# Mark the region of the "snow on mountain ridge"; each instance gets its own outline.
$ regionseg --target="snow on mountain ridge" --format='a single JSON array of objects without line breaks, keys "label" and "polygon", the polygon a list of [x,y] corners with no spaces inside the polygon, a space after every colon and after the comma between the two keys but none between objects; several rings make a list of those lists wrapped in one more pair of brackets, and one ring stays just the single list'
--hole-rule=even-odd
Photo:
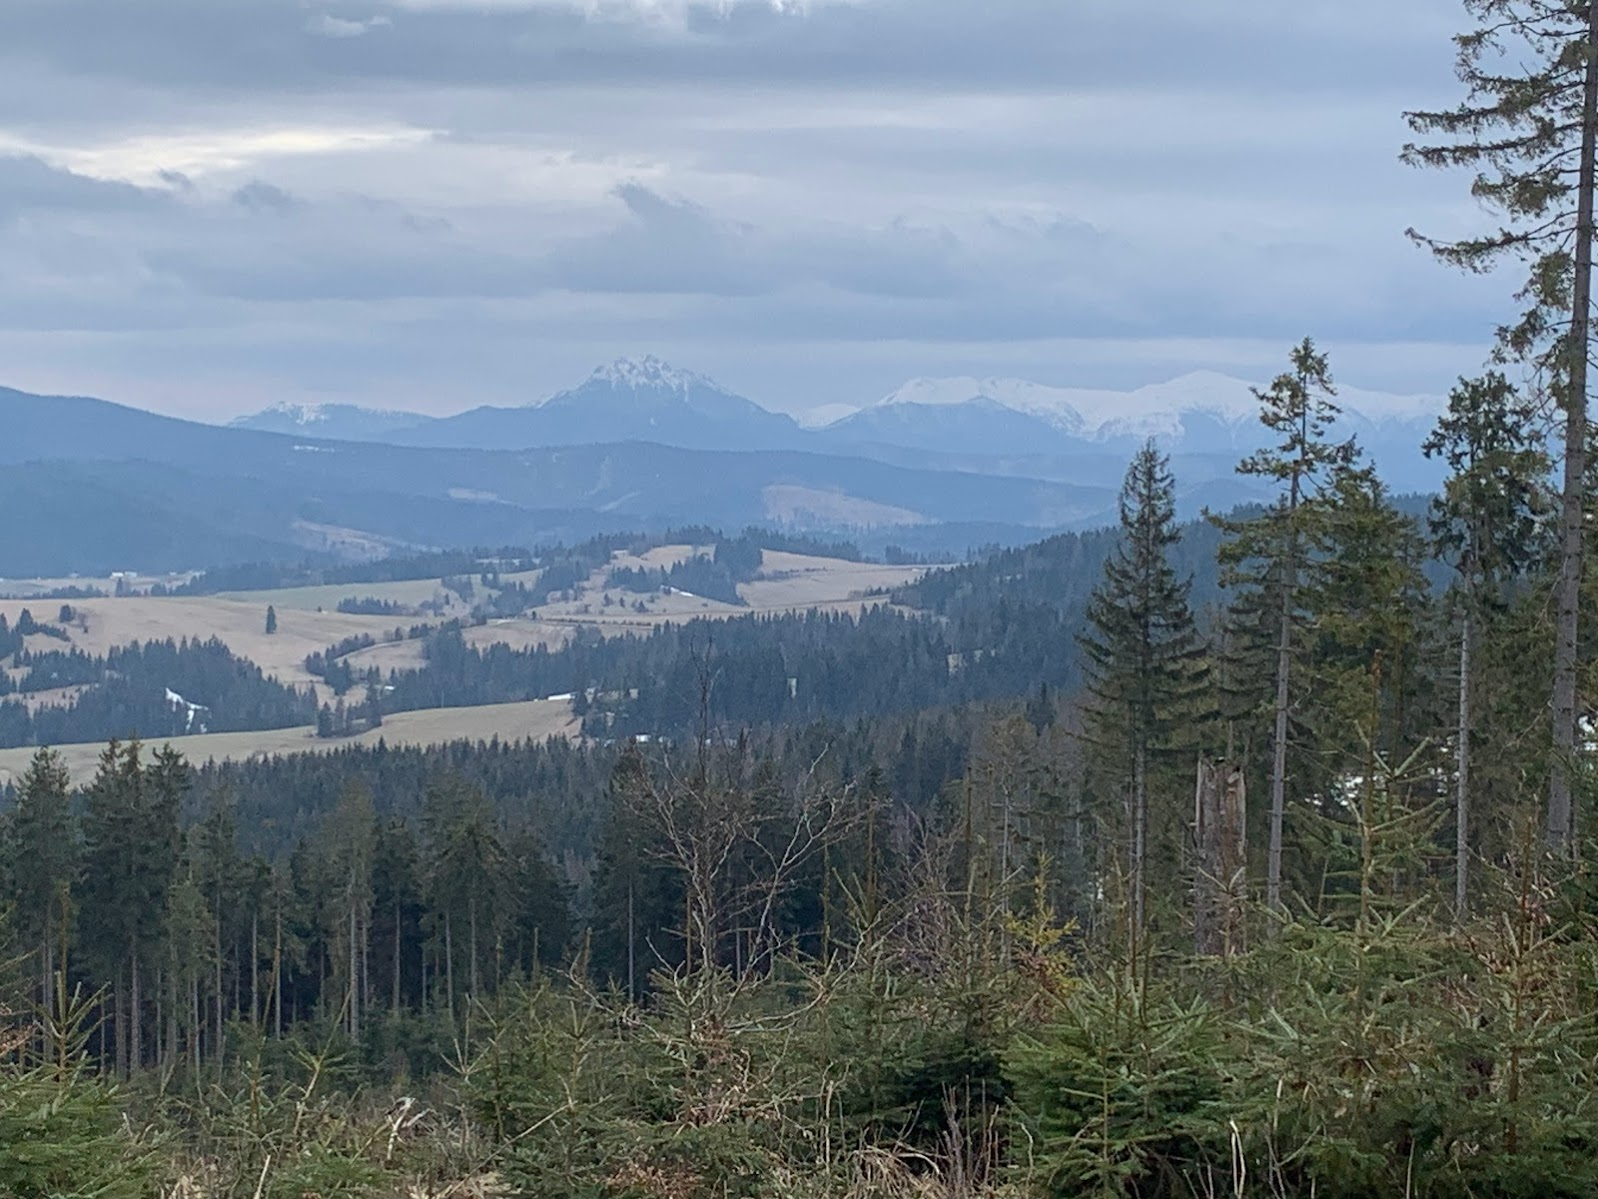
[{"label": "snow on mountain ridge", "polygon": [[[1214,371],[1195,371],[1163,383],[1147,385],[1131,391],[1053,387],[1015,378],[915,378],[872,406],[950,407],[986,400],[1044,420],[1061,431],[1101,441],[1122,437],[1173,436],[1181,432],[1183,417],[1190,414],[1210,416],[1229,426],[1256,420],[1260,405],[1249,382]],[[1392,394],[1340,387],[1337,401],[1346,412],[1374,423],[1417,421],[1438,414],[1445,402],[1436,396]]]},{"label": "snow on mountain ridge", "polygon": [[299,404],[287,401],[278,401],[267,406],[258,416],[276,415],[286,417],[298,426],[308,426],[324,422],[329,418],[323,404]]},{"label": "snow on mountain ridge", "polygon": [[685,394],[694,386],[706,387],[719,391],[726,390],[707,377],[688,371],[679,369],[651,354],[640,360],[624,356],[595,370],[588,381],[608,384],[613,387],[626,387],[634,390],[651,389],[666,390]]},{"label": "snow on mountain ridge", "polygon": [[341,420],[371,420],[395,423],[410,421],[420,422],[429,419],[421,414],[404,410],[376,409],[341,403],[301,403],[277,400],[258,412],[239,417],[230,422],[235,427],[256,427],[279,418],[296,427],[309,428]]}]

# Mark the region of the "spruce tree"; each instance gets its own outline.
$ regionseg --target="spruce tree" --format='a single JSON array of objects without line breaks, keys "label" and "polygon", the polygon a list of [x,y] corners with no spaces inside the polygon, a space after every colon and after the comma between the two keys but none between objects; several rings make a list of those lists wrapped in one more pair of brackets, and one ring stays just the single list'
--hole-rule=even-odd
[{"label": "spruce tree", "polygon": [[269,605],[266,614],[264,631],[266,635],[275,635],[278,627],[278,621],[274,606]]},{"label": "spruce tree", "polygon": [[342,1002],[344,1027],[353,1041],[359,1042],[367,992],[367,959],[374,901],[373,871],[376,831],[376,819],[371,793],[363,783],[353,780],[347,783],[327,827],[328,879],[334,890],[333,902],[326,913],[328,942],[340,950],[335,959],[335,974],[345,986]]},{"label": "spruce tree", "polygon": [[1506,601],[1505,588],[1533,565],[1539,546],[1543,487],[1550,465],[1537,433],[1536,413],[1501,373],[1491,372],[1477,379],[1461,379],[1450,395],[1449,408],[1423,446],[1428,457],[1442,459],[1451,470],[1442,494],[1433,502],[1430,526],[1435,547],[1456,567],[1459,629],[1455,745],[1455,911],[1461,919],[1467,912],[1470,838],[1471,759],[1476,679],[1476,643],[1483,622]]},{"label": "spruce tree", "polygon": [[456,939],[463,936],[467,953],[465,981],[468,998],[481,997],[482,948],[502,911],[505,857],[503,843],[491,806],[481,791],[451,778],[432,789],[426,796],[423,821],[426,838],[429,900],[435,917],[435,932],[441,932],[447,1007],[453,1019],[459,987],[454,974],[458,958]]},{"label": "spruce tree", "polygon": [[181,755],[165,747],[146,766],[139,742],[111,743],[101,758],[98,772],[87,791],[84,816],[84,882],[80,921],[84,946],[101,977],[113,981],[114,1016],[112,1020],[119,1070],[124,1074],[144,1061],[143,1021],[146,987],[165,938],[168,899],[179,861],[179,810],[189,783],[188,768]]},{"label": "spruce tree", "polygon": [[58,754],[43,748],[32,759],[19,788],[11,818],[13,908],[17,934],[35,949],[41,1011],[54,1012],[54,977],[66,970],[66,948],[72,910],[71,894],[77,858],[75,826],[70,807],[68,770]]},{"label": "spruce tree", "polygon": [[[1298,761],[1294,791],[1303,804],[1305,832],[1283,874],[1296,879],[1305,900],[1357,894],[1361,919],[1369,920],[1377,881],[1396,894],[1399,883],[1419,870],[1430,853],[1423,811],[1432,805],[1431,784],[1442,771],[1427,755],[1435,725],[1425,650],[1430,595],[1421,567],[1426,551],[1417,519],[1396,509],[1373,468],[1340,469],[1316,504],[1316,517],[1302,593],[1303,608],[1310,616],[1294,723]],[[1357,874],[1354,855],[1342,851],[1359,847]]]},{"label": "spruce tree", "polygon": [[1089,731],[1095,743],[1119,759],[1121,780],[1126,787],[1133,928],[1141,933],[1145,916],[1151,759],[1172,749],[1184,734],[1184,721],[1195,714],[1195,701],[1203,685],[1203,650],[1189,608],[1190,581],[1178,579],[1168,554],[1180,537],[1175,524],[1175,487],[1168,460],[1150,440],[1135,456],[1127,473],[1119,499],[1121,539],[1087,608],[1089,630],[1082,640],[1090,692]]},{"label": "spruce tree", "polygon": [[1584,517],[1590,430],[1588,384],[1591,351],[1595,181],[1598,177],[1598,4],[1576,0],[1465,0],[1478,26],[1457,38],[1459,75],[1467,91],[1466,101],[1451,110],[1407,113],[1411,129],[1437,143],[1405,146],[1404,160],[1423,167],[1467,167],[1475,172],[1471,193],[1503,218],[1498,229],[1454,242],[1415,236],[1446,262],[1478,273],[1512,260],[1524,264],[1528,280],[1515,297],[1527,307],[1521,318],[1499,330],[1498,357],[1528,363],[1542,376],[1563,418],[1563,469],[1552,693],[1552,738],[1545,834],[1551,852],[1568,855],[1576,845],[1572,777],[1578,742],[1578,635],[1584,552]]},{"label": "spruce tree", "polygon": [[1299,593],[1320,508],[1314,501],[1338,472],[1351,466],[1358,455],[1353,441],[1331,441],[1330,430],[1340,412],[1327,358],[1308,337],[1290,352],[1290,370],[1278,376],[1266,390],[1254,392],[1261,405],[1261,421],[1278,442],[1245,459],[1238,467],[1239,474],[1267,479],[1279,487],[1278,499],[1257,518],[1242,521],[1218,520],[1228,538],[1220,553],[1224,582],[1256,594],[1245,601],[1256,604],[1275,626],[1268,631],[1274,640],[1273,754],[1270,781],[1267,905],[1272,912],[1281,913],[1282,848],[1286,801],[1289,729],[1293,695],[1291,677],[1300,612]]}]

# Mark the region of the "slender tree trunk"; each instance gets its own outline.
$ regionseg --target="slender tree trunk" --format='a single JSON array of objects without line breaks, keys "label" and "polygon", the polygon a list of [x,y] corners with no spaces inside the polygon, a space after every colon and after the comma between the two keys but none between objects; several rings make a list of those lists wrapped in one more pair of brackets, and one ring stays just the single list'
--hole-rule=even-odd
[{"label": "slender tree trunk", "polygon": [[259,913],[257,908],[252,914],[251,939],[250,1002],[250,1020],[253,1029],[260,1025],[259,989],[259,950],[258,946],[259,926]]},{"label": "slender tree trunk", "polygon": [[1577,685],[1579,613],[1584,551],[1584,521],[1588,420],[1588,356],[1590,350],[1595,178],[1598,174],[1598,3],[1590,7],[1578,187],[1578,215],[1574,250],[1575,270],[1567,380],[1563,491],[1560,530],[1561,556],[1557,590],[1557,620],[1552,697],[1553,738],[1546,836],[1550,851],[1562,857],[1574,852],[1576,819],[1571,778],[1578,741]]},{"label": "slender tree trunk", "polygon": [[400,1008],[402,971],[401,910],[397,900],[393,907],[394,936],[393,943],[391,1010],[396,1015]]},{"label": "slender tree trunk", "polygon": [[348,915],[348,969],[349,981],[348,996],[349,1010],[347,1027],[352,1040],[358,1043],[360,1032],[359,1009],[359,969],[357,915],[353,895]]},{"label": "slender tree trunk", "polygon": [[215,993],[214,1005],[215,1037],[213,1044],[213,1054],[220,1072],[223,1063],[224,1043],[224,1006],[223,959],[221,937],[221,907],[219,896],[218,912],[214,927],[214,973],[213,977]]},{"label": "slender tree trunk", "polygon": [[45,909],[45,941],[40,952],[40,978],[38,978],[38,1002],[46,1015],[53,1015],[56,1008],[56,1001],[51,984],[56,976],[56,947],[51,941],[50,908]]},{"label": "slender tree trunk", "polygon": [[1283,909],[1281,895],[1283,832],[1285,805],[1285,786],[1290,693],[1289,685],[1292,627],[1292,588],[1290,583],[1284,583],[1276,666],[1276,685],[1267,872],[1267,907],[1272,914],[1279,914]]},{"label": "slender tree trunk", "polygon": [[1468,828],[1470,781],[1470,741],[1472,722],[1471,694],[1474,615],[1467,602],[1460,637],[1460,649],[1456,762],[1456,844],[1455,914],[1457,922],[1464,922],[1468,911]]},{"label": "slender tree trunk", "polygon": [[165,1048],[164,1065],[169,1068],[176,1062],[180,1051],[180,1011],[177,962],[174,954],[167,967],[165,989],[166,1020],[165,1027]]},{"label": "slender tree trunk", "polygon": [[283,1021],[282,1013],[283,999],[282,972],[283,957],[282,952],[282,922],[281,905],[279,904],[275,912],[275,921],[273,961],[272,973],[273,979],[274,1036],[281,1040]]},{"label": "slender tree trunk", "polygon": [[450,914],[446,911],[444,928],[445,934],[445,955],[446,1011],[452,1026],[454,1022],[454,962],[452,944],[452,922]]},{"label": "slender tree trunk", "polygon": [[635,982],[636,959],[635,954],[635,898],[634,881],[629,877],[627,901],[627,973],[629,1002],[636,1002],[638,997]]},{"label": "slender tree trunk", "polygon": [[190,1052],[192,1073],[197,1077],[203,1067],[202,1022],[197,973],[190,978]]},{"label": "slender tree trunk", "polygon": [[1134,766],[1131,861],[1133,913],[1133,943],[1140,945],[1145,925],[1145,872],[1148,814],[1147,771],[1147,747],[1140,743],[1135,749]]},{"label": "slender tree trunk", "polygon": [[163,1004],[167,992],[164,966],[158,966],[155,980],[154,1017],[153,1025],[154,1053],[152,1059],[159,1069],[166,1062],[164,1043],[164,1015]]},{"label": "slender tree trunk", "polygon": [[139,956],[136,949],[131,958],[130,997],[129,1060],[132,1069],[136,1070],[143,1066],[142,1050],[142,1000],[139,964]]},{"label": "slender tree trunk", "polygon": [[469,905],[469,940],[470,962],[468,976],[471,996],[474,1000],[479,995],[479,958],[477,905],[475,896]]},{"label": "slender tree trunk", "polygon": [[54,1014],[55,1008],[53,993],[54,960],[51,915],[48,905],[46,911],[41,952],[40,1002],[42,1011],[48,1016]]},{"label": "slender tree trunk", "polygon": [[371,963],[370,958],[371,904],[368,903],[359,923],[360,945],[359,965],[360,969],[360,986],[358,992],[361,1013],[364,1019],[367,1008],[371,1006]]}]

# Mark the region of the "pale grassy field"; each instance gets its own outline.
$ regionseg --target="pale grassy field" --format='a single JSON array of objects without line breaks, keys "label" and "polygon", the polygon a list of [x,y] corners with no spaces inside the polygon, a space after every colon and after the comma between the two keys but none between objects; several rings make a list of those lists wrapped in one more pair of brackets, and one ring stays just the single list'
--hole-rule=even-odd
[{"label": "pale grassy field", "polygon": [[[423,667],[421,642],[385,643],[382,637],[405,619],[342,615],[331,609],[345,595],[374,595],[405,603],[429,600],[438,588],[437,579],[418,582],[293,589],[221,597],[139,597],[78,601],[73,605],[88,627],[70,626],[71,645],[96,656],[133,641],[216,636],[235,653],[286,683],[302,687],[317,681],[303,670],[304,657],[348,637],[369,633],[380,643],[349,658],[357,673],[375,665],[385,672]],[[563,645],[585,626],[615,637],[700,617],[729,618],[820,610],[855,612],[884,599],[867,594],[913,582],[926,568],[885,566],[767,551],[760,576],[739,588],[749,606],[736,606],[682,594],[609,592],[611,606],[604,605],[606,568],[595,571],[575,600],[541,606],[538,620],[498,620],[464,630],[467,643],[480,648],[502,643],[517,649]],[[403,713],[388,716],[382,729],[348,740],[317,740],[312,728],[176,738],[170,743],[195,762],[326,751],[350,744],[434,745],[461,739],[575,737],[579,726],[565,700]],[[697,552],[692,546],[667,546],[640,557],[618,554],[612,566],[667,567]],[[101,744],[60,747],[77,781],[92,774]],[[0,612],[13,622],[25,606],[42,622],[55,623],[59,603],[0,599]],[[0,750],[0,784],[21,774],[34,752],[30,749]],[[267,604],[277,611],[278,631],[270,637],[263,632]],[[39,637],[30,649],[63,649],[60,641]],[[646,611],[640,614],[631,606],[642,598]]]},{"label": "pale grassy field", "polygon": [[[750,615],[779,615],[814,610],[855,613],[887,599],[868,593],[898,587],[917,580],[929,568],[862,563],[766,550],[761,571],[754,580],[737,588],[747,606],[737,606],[698,596],[660,593],[641,594],[603,588],[607,571],[596,571],[576,600],[545,605],[539,611],[541,622],[595,627],[606,633],[645,632],[659,625],[702,618],[730,619]],[[657,567],[679,561],[697,552],[709,552],[704,547],[672,546],[653,551],[647,560],[618,554],[612,565]],[[633,606],[642,599],[646,611],[639,613]],[[603,602],[608,595],[612,602],[608,608]],[[504,622],[512,627],[525,622]]]},{"label": "pale grassy field", "polygon": [[[277,608],[278,631],[270,637],[264,633],[267,603],[248,603],[211,597],[131,597],[73,602],[74,610],[86,620],[87,631],[75,625],[68,628],[72,646],[92,655],[103,655],[114,647],[154,640],[218,637],[235,655],[248,659],[286,684],[302,685],[313,681],[302,665],[306,656],[352,635],[367,633],[379,638],[398,624],[393,617],[367,617]],[[55,623],[60,604],[0,599],[0,610],[13,624],[23,608],[29,608],[40,622]],[[42,638],[30,639],[30,649],[67,649],[63,642]]]},{"label": "pale grassy field", "polygon": [[834,605],[851,600],[884,601],[868,599],[869,592],[900,587],[919,579],[928,568],[861,563],[767,550],[757,579],[739,586],[739,593],[756,612],[789,612]]},{"label": "pale grassy field", "polygon": [[[95,656],[134,641],[217,637],[234,652],[288,685],[315,688],[320,702],[325,686],[303,669],[305,658],[349,637],[370,634],[379,643],[348,657],[357,674],[375,666],[382,672],[420,670],[425,664],[421,641],[384,642],[395,626],[435,622],[402,617],[341,615],[332,608],[348,595],[373,595],[403,603],[424,602],[440,590],[437,579],[416,582],[291,589],[210,597],[134,597],[77,601],[72,605],[83,623],[70,625],[71,646]],[[642,556],[617,554],[611,565],[594,572],[574,599],[540,606],[537,619],[499,619],[464,630],[466,643],[481,650],[499,643],[521,651],[542,645],[556,650],[586,627],[608,636],[643,635],[660,626],[699,618],[730,619],[748,615],[776,615],[814,610],[853,613],[884,599],[868,593],[900,586],[918,578],[926,568],[883,566],[767,550],[759,577],[739,589],[748,606],[737,606],[688,594],[640,594],[604,588],[609,569],[619,566],[665,568],[709,547],[662,546]],[[42,622],[56,622],[58,602],[0,599],[0,612],[13,622],[25,606]],[[62,642],[39,635],[29,639],[29,650],[45,651],[65,648]],[[71,699],[67,693],[45,693],[28,699],[29,706]],[[279,629],[269,637],[264,630],[267,604],[276,610]],[[534,573],[510,577],[528,583]]]},{"label": "pale grassy field", "polygon": [[[226,733],[174,738],[154,745],[170,744],[195,764],[305,753],[327,752],[352,745],[375,745],[380,738],[393,746],[434,746],[461,740],[543,740],[553,736],[576,737],[579,728],[568,701],[544,701],[399,713],[386,717],[382,728],[353,738],[318,740],[312,727],[248,733]],[[103,747],[102,743],[57,746],[76,783],[83,784],[91,777]],[[19,779],[35,752],[34,748],[0,750],[0,785]]]},{"label": "pale grassy field", "polygon": [[[435,599],[456,598],[453,593],[445,593],[438,578],[392,582],[339,584],[270,590],[220,593],[218,599],[262,606],[270,603],[281,613],[286,610],[315,611],[319,608],[332,613],[344,599],[375,598],[412,608]],[[406,619],[389,617],[390,623]]]},{"label": "pale grassy field", "polygon": [[[115,594],[119,580],[109,577],[63,576],[65,577],[20,579],[0,578],[0,597],[28,600],[40,593],[75,588],[100,591],[110,596]],[[196,576],[194,571],[153,575],[131,574],[121,581],[134,591],[144,590],[158,583],[170,587],[186,583]],[[50,601],[36,601],[40,604],[59,604],[62,600]]]}]

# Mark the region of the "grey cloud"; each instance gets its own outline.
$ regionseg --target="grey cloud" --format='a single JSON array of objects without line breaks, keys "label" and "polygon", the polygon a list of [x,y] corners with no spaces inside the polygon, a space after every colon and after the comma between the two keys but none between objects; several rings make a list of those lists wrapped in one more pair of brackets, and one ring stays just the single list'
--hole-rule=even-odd
[{"label": "grey cloud", "polygon": [[354,38],[361,37],[374,30],[391,26],[392,22],[387,16],[378,16],[365,19],[347,19],[323,13],[310,19],[305,26],[307,32],[323,37],[338,38]]},{"label": "grey cloud", "polygon": [[301,207],[302,202],[286,190],[261,180],[253,180],[233,191],[231,201],[240,207],[251,211],[273,213],[281,216]]},{"label": "grey cloud", "polygon": [[719,220],[700,205],[664,197],[639,184],[626,184],[616,191],[631,219],[607,233],[576,240],[552,252],[547,260],[552,284],[576,291],[650,292],[740,296],[768,294],[808,284],[820,284],[848,292],[898,297],[956,293],[965,286],[961,248],[952,236],[899,224],[883,229],[777,232],[738,222]]},{"label": "grey cloud", "polygon": [[[814,364],[808,379],[868,364],[883,388],[924,370],[1035,374],[1063,383],[1094,381],[1062,373],[1100,344],[1126,384],[1196,364],[1224,366],[1232,342],[1285,344],[1307,332],[1416,364],[1487,341],[1515,280],[1454,278],[1403,242],[1405,225],[1474,227],[1464,182],[1397,168],[1400,108],[1454,94],[1449,68],[1458,0],[1342,0],[1337,5],[1228,0],[1181,6],[1138,0],[870,0],[781,14],[765,3],[691,5],[682,25],[586,19],[578,2],[471,8],[384,0],[8,0],[0,5],[0,106],[25,144],[94,149],[164,131],[395,127],[438,130],[430,143],[274,157],[162,176],[159,189],[88,179],[33,160],[0,160],[0,338],[14,363],[123,363],[143,377],[243,376],[360,391],[402,375],[510,395],[537,359],[576,373],[590,358],[647,348],[714,371],[729,362],[759,380],[763,361]],[[1141,368],[1131,345],[1166,347]]]},{"label": "grey cloud", "polygon": [[151,210],[165,205],[169,198],[164,193],[119,182],[96,179],[53,166],[34,156],[24,155],[0,156],[0,219],[30,210],[53,212],[108,213]]},{"label": "grey cloud", "polygon": [[585,305],[543,328],[549,335],[627,329],[627,303],[648,300],[642,326],[683,338],[706,326],[741,339],[873,339],[1025,341],[1066,335],[1085,337],[1295,338],[1310,329],[1340,337],[1446,338],[1489,332],[1496,293],[1488,280],[1465,281],[1443,288],[1433,266],[1395,234],[1388,254],[1351,257],[1335,247],[1281,240],[1188,244],[1178,235],[1141,243],[1073,219],[984,221],[965,231],[897,222],[881,227],[768,227],[720,217],[705,207],[631,183],[617,190],[625,214],[608,232],[559,241],[551,247],[501,245],[450,227],[419,229],[406,212],[361,205],[303,210],[266,237],[232,238],[227,223],[186,221],[186,236],[153,246],[143,258],[155,274],[200,295],[257,303],[437,301],[522,302],[562,293],[614,301],[607,309]]},{"label": "grey cloud", "polygon": [[[1179,88],[1193,84],[1240,91],[1269,81],[1304,91],[1382,85],[1416,74],[1417,61],[1446,72],[1446,37],[1458,20],[1451,0],[1411,0],[1401,13],[1375,0],[1347,0],[1336,7],[1285,5],[1278,0],[1222,0],[1206,5],[1164,6],[1131,16],[1125,0],[995,0],[872,0],[784,13],[765,5],[695,7],[681,32],[646,22],[590,21],[579,6],[394,8],[383,38],[307,37],[305,11],[296,0],[142,0],[17,0],[0,8],[0,42],[9,57],[46,62],[62,70],[207,87],[289,88],[343,84],[352,79],[514,86],[582,83],[724,85],[837,84],[944,89]],[[327,29],[370,28],[367,12],[326,12]]]}]

